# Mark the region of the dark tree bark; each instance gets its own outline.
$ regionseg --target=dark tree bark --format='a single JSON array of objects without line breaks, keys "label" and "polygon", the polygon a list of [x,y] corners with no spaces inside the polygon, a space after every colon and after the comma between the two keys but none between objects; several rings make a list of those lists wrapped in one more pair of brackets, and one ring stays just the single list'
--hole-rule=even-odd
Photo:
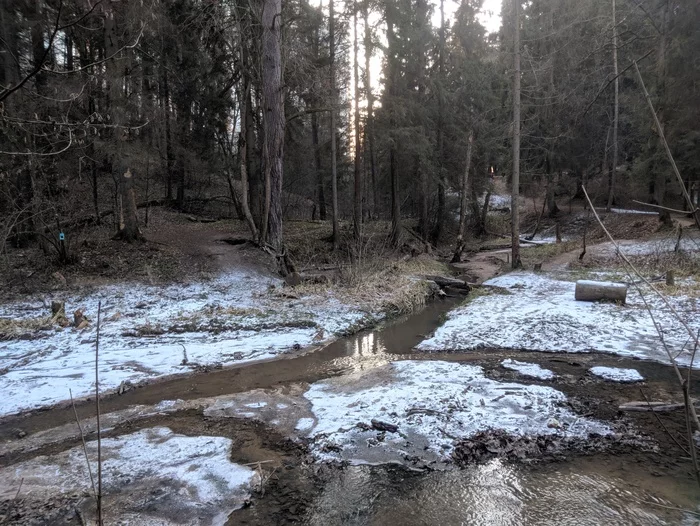
[{"label": "dark tree bark", "polygon": [[283,253],[282,194],[284,133],[285,120],[283,98],[281,52],[281,0],[264,0],[262,19],[263,32],[262,37],[262,80],[263,102],[263,130],[264,134],[263,159],[266,176],[266,185],[269,185],[269,214],[267,219],[266,240],[278,254]]},{"label": "dark tree bark", "polygon": [[120,219],[120,223],[119,230],[115,238],[130,242],[143,239],[138,223],[137,207],[133,185],[133,179],[131,171],[127,169],[127,171],[122,175],[120,183],[122,206],[122,213]]},{"label": "dark tree bark", "polygon": [[359,98],[360,98],[359,85],[359,51],[358,30],[357,26],[358,20],[358,8],[357,1],[355,0],[353,7],[353,15],[354,35],[353,44],[354,58],[353,62],[354,84],[354,143],[355,147],[354,156],[354,198],[353,207],[354,239],[356,243],[360,243],[362,232],[362,199],[363,195],[362,188],[361,154],[360,121]]},{"label": "dark tree bark", "polygon": [[247,74],[244,81],[244,90],[241,99],[242,103],[241,112],[241,129],[239,135],[239,150],[241,181],[241,209],[247,223],[251,231],[252,239],[258,239],[258,229],[250,210],[249,201],[249,187],[248,183],[249,167],[249,147],[247,139],[247,131],[250,126],[248,120],[250,117],[250,111],[249,107],[250,101],[250,81]]},{"label": "dark tree bark", "polygon": [[327,213],[325,199],[325,185],[319,141],[319,127],[318,114],[313,112],[311,116],[312,132],[312,143],[314,151],[314,164],[316,175],[317,200],[319,208],[319,217],[322,221],[327,219]]},{"label": "dark tree bark", "polygon": [[513,0],[514,8],[514,24],[513,28],[514,40],[514,65],[513,88],[513,164],[511,199],[511,215],[512,267],[517,268],[521,266],[520,255],[520,244],[519,208],[518,204],[519,198],[520,154],[520,136],[521,114],[520,102],[521,78],[521,66],[520,61],[521,57],[520,44],[520,0]]},{"label": "dark tree bark", "polygon": [[458,235],[459,241],[462,241],[466,232],[466,221],[468,202],[468,190],[469,174],[471,163],[473,148],[474,134],[473,129],[470,129],[467,141],[467,147],[465,167],[463,174],[460,181],[460,215]]},{"label": "dark tree bark", "polygon": [[331,167],[332,201],[332,241],[334,250],[338,250],[339,242],[338,205],[336,141],[336,108],[337,102],[336,85],[335,62],[335,25],[334,0],[329,0],[329,50],[330,72],[330,94],[331,98],[330,105],[331,109],[330,114]]},{"label": "dark tree bark", "polygon": [[437,134],[438,181],[438,194],[437,213],[435,223],[431,235],[431,240],[433,245],[437,245],[441,236],[443,223],[445,219],[446,209],[446,194],[447,186],[446,171],[444,165],[444,65],[445,43],[445,29],[444,0],[440,0],[440,14],[441,20],[439,42],[438,71],[438,111]]},{"label": "dark tree bark", "polygon": [[363,147],[365,154],[368,158],[367,163],[369,166],[371,202],[371,212],[372,216],[377,217],[377,212],[378,202],[376,176],[376,162],[374,154],[374,97],[371,84],[371,72],[370,61],[373,49],[371,30],[369,23],[369,10],[368,8],[369,0],[363,1],[363,16],[365,32],[364,40],[365,54],[365,88],[367,100],[367,114],[365,130],[365,143]]},{"label": "dark tree bark", "polygon": [[[668,45],[668,32],[669,2],[666,0],[663,3],[663,9],[661,17],[661,33],[659,36],[659,40],[657,56],[657,94],[658,98],[657,115],[661,128],[661,132],[664,133],[666,122],[666,57]],[[655,162],[654,197],[653,201],[660,205],[664,206],[667,184],[667,168],[663,166],[659,162]],[[666,225],[670,226],[672,222],[669,210],[659,209],[659,220]],[[663,150],[662,140],[660,136],[655,146],[659,150]]]},{"label": "dark tree bark", "polygon": [[[386,3],[386,15],[388,50],[388,63],[389,75],[386,88],[389,94],[389,122],[390,130],[394,130],[396,126],[395,108],[397,92],[396,86],[398,74],[398,67],[397,50],[398,44],[396,35],[394,31],[394,22],[396,15],[396,7],[392,0]],[[390,244],[395,247],[399,245],[401,229],[401,218],[399,194],[398,150],[395,136],[390,142],[389,156],[390,160],[391,200],[391,223]]]},{"label": "dark tree bark", "polygon": [[613,49],[613,73],[615,77],[614,84],[614,107],[613,130],[613,148],[612,163],[609,174],[608,196],[607,200],[606,211],[610,211],[613,204],[615,183],[618,158],[618,137],[619,115],[619,89],[618,66],[618,61],[617,48],[618,44],[616,16],[616,1],[612,0],[612,15],[613,37],[612,47]]}]

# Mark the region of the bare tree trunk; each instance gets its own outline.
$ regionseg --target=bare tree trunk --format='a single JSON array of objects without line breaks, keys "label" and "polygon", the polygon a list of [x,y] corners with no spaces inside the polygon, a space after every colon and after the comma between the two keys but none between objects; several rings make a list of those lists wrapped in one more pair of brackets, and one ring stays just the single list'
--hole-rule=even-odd
[{"label": "bare tree trunk", "polygon": [[618,46],[616,15],[616,1],[612,0],[612,14],[613,36],[613,65],[615,78],[614,83],[614,109],[613,132],[613,148],[612,163],[609,174],[609,184],[606,211],[610,212],[613,203],[614,195],[614,190],[616,179],[616,175],[618,155],[618,137],[619,115],[619,89],[618,66],[617,46]]},{"label": "bare tree trunk", "polygon": [[263,32],[262,37],[262,75],[264,144],[263,148],[266,189],[266,217],[264,221],[263,234],[268,242],[278,254],[283,253],[282,197],[284,129],[285,121],[283,98],[281,52],[281,0],[264,0],[262,19]]},{"label": "bare tree trunk", "polygon": [[[657,95],[659,100],[656,113],[660,127],[660,134],[658,147],[663,148],[661,135],[664,133],[665,126],[666,100],[666,60],[668,33],[669,1],[665,0],[663,10],[661,24],[661,34],[659,37],[659,46],[657,56]],[[658,204],[663,206],[665,201],[666,188],[667,184],[667,175],[665,170],[660,166],[658,162],[655,162],[654,201]],[[670,214],[667,210],[659,209],[659,217],[660,221],[669,226],[672,224]]]},{"label": "bare tree trunk", "polygon": [[[319,219],[323,221],[327,220],[327,212],[325,198],[325,179],[322,167],[322,161],[320,148],[319,131],[319,114],[314,111],[311,115],[312,141],[314,157],[314,165],[316,180],[316,198],[318,205],[319,215]],[[320,60],[320,22],[314,25],[313,47],[314,57],[315,60]],[[314,95],[312,99],[312,103],[313,107],[318,107],[322,104],[318,97]]]},{"label": "bare tree trunk", "polygon": [[330,94],[331,98],[330,127],[331,153],[331,172],[332,194],[332,235],[333,249],[337,251],[339,244],[338,207],[337,172],[336,137],[336,107],[337,103],[335,69],[335,27],[334,0],[329,0],[329,38],[330,78]]},{"label": "bare tree trunk", "polygon": [[359,57],[358,30],[357,26],[358,18],[358,8],[357,1],[355,0],[353,6],[353,14],[354,36],[353,44],[354,58],[353,62],[354,90],[354,142],[355,146],[354,157],[354,201],[353,205],[354,225],[354,239],[356,243],[360,243],[362,232],[362,187],[360,125],[360,121],[359,100],[360,96],[359,87]]},{"label": "bare tree trunk", "polygon": [[513,167],[511,201],[511,206],[512,268],[518,268],[521,266],[519,236],[520,232],[518,199],[519,195],[520,157],[520,132],[521,118],[520,97],[521,71],[520,60],[521,56],[520,47],[520,0],[514,0],[514,67],[513,90]]},{"label": "bare tree trunk", "polygon": [[173,198],[172,180],[173,164],[173,154],[170,119],[170,104],[169,99],[170,97],[167,71],[165,67],[162,67],[161,78],[161,100],[163,115],[165,122],[165,145],[166,143],[165,154],[166,198],[170,202]]},{"label": "bare tree trunk", "polygon": [[121,192],[122,212],[120,229],[115,238],[130,242],[142,239],[144,238],[139,228],[136,201],[133,186],[133,179],[131,171],[128,168],[121,178],[120,185]]},{"label": "bare tree trunk", "polygon": [[468,188],[468,179],[471,162],[473,148],[474,130],[470,129],[467,142],[467,148],[465,168],[460,183],[460,214],[458,236],[458,240],[463,241],[466,229],[466,221],[468,201],[467,202]]},{"label": "bare tree trunk", "polygon": [[365,139],[364,152],[369,157],[368,161],[370,174],[371,192],[371,209],[373,218],[377,216],[378,201],[376,179],[376,163],[374,153],[374,132],[373,128],[374,124],[373,109],[374,100],[371,83],[371,72],[370,61],[373,49],[368,9],[369,0],[363,1],[363,14],[365,33],[364,41],[365,53],[365,86],[367,101],[367,115],[365,131]]},{"label": "bare tree trunk", "polygon": [[419,231],[424,240],[428,240],[429,236],[429,216],[428,189],[428,175],[425,170],[422,170],[420,164],[420,155],[416,154],[415,157],[415,165],[416,179],[420,180],[421,189],[420,194],[420,210]]},{"label": "bare tree trunk", "polygon": [[[390,130],[394,130],[396,125],[395,114],[396,82],[398,74],[397,68],[398,68],[396,53],[397,43],[394,28],[395,7],[392,2],[387,2],[386,7],[386,18],[387,30],[389,78],[387,80],[388,85],[387,88],[389,95],[389,118]],[[390,243],[393,247],[397,247],[400,241],[401,225],[401,219],[399,195],[398,170],[398,156],[396,140],[390,140],[390,167],[392,220],[390,238]]]},{"label": "bare tree trunk", "polygon": [[325,185],[319,141],[319,129],[318,114],[313,112],[311,116],[312,132],[312,141],[314,152],[314,163],[316,174],[317,198],[319,209],[319,217],[322,221],[327,219],[327,213],[325,199]]},{"label": "bare tree trunk", "polygon": [[239,149],[241,180],[241,208],[254,240],[258,239],[258,230],[250,210],[249,201],[249,188],[248,181],[249,155],[247,138],[248,132],[250,113],[249,105],[250,103],[250,79],[246,76],[244,83],[244,88],[242,96],[241,121],[241,127],[239,135]]},{"label": "bare tree trunk", "polygon": [[553,218],[557,216],[560,210],[556,202],[555,193],[555,185],[553,169],[551,161],[551,155],[548,153],[546,157],[546,178],[547,182],[546,193],[546,200],[549,217]]},{"label": "bare tree trunk", "polygon": [[446,207],[446,195],[447,183],[444,162],[444,66],[445,40],[445,25],[444,0],[440,0],[440,12],[441,22],[439,34],[438,81],[438,113],[437,132],[438,180],[438,200],[436,220],[435,224],[431,233],[431,241],[436,247],[442,232],[442,226],[445,219]]}]

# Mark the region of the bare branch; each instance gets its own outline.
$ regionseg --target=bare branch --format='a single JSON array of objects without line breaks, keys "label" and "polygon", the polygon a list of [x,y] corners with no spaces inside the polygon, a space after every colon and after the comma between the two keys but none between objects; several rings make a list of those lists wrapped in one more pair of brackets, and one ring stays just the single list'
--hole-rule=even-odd
[{"label": "bare branch", "polygon": [[69,142],[67,146],[59,151],[52,152],[48,152],[44,153],[31,151],[25,152],[10,152],[0,151],[0,155],[17,156],[22,156],[20,155],[29,156],[34,156],[45,157],[58,155],[65,152],[72,146],[73,140],[73,134],[69,128]]},{"label": "bare branch", "polygon": [[[689,209],[693,209],[694,207],[692,200],[686,189],[685,184],[675,162],[664,133],[663,128],[654,109],[653,103],[645,85],[636,61],[635,60],[634,66],[644,94],[655,122],[658,133],[677,179]],[[697,227],[700,229],[700,213],[698,215],[697,210],[692,214]]]},{"label": "bare branch", "polygon": [[615,80],[621,76],[638,62],[643,60],[653,52],[653,48],[646,53],[638,59],[634,61],[622,70],[615,76],[608,81],[598,92],[592,101],[588,105],[584,111],[582,117],[586,115],[590,109],[600,96],[610,84],[612,84]]},{"label": "bare branch", "polygon": [[0,103],[2,102],[13,93],[22,88],[24,84],[37,74],[43,69],[43,65],[50,52],[54,42],[56,35],[60,28],[59,23],[63,5],[63,0],[59,0],[59,2],[55,25],[50,37],[48,45],[43,55],[36,65],[34,65],[34,69],[13,87],[5,89],[0,95]]},{"label": "bare branch", "polygon": [[136,48],[143,34],[145,28],[145,24],[143,24],[136,39],[132,44],[124,45],[109,56],[102,59],[73,70],[65,71],[46,68],[42,68],[43,71],[50,73],[64,75],[68,75],[85,71],[90,68],[104,63],[112,59],[122,52],[122,51]]},{"label": "bare branch", "polygon": [[676,213],[685,214],[691,214],[699,210],[699,208],[695,208],[694,210],[688,211],[680,210],[654,204],[642,202],[637,200],[632,200],[632,202],[646,206],[652,207]]}]

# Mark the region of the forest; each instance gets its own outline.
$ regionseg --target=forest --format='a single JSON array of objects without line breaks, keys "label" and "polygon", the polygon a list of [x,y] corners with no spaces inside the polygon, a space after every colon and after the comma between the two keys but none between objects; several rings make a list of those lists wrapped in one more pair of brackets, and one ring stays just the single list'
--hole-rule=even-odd
[{"label": "forest", "polygon": [[[352,221],[354,241],[361,239],[364,224],[377,219],[391,220],[390,242],[397,246],[405,219],[426,243],[453,242],[457,235],[484,234],[478,202],[494,176],[513,177],[514,2],[503,3],[501,29],[489,35],[479,21],[480,0],[431,4],[428,0],[344,3],[199,1],[137,2],[59,0],[10,2],[2,10],[2,133],[0,209],[5,250],[31,242],[55,242],[60,231],[92,223],[107,222],[128,241],[141,237],[135,207],[166,205],[182,211],[245,220],[252,238],[281,249],[284,218],[332,220],[335,245],[340,241],[338,221]],[[609,207],[641,202],[687,209],[645,102],[641,78],[647,86],[679,169],[697,200],[699,81],[695,53],[700,44],[696,1],[568,1],[542,0],[519,5],[520,194],[546,199],[546,213],[552,217],[574,200],[582,198],[581,184],[590,187],[595,204]]]},{"label": "forest", "polygon": [[0,525],[42,526],[295,524],[367,526],[601,524],[613,526],[697,523],[700,512],[700,364],[700,1],[680,0],[3,0],[0,17]]}]

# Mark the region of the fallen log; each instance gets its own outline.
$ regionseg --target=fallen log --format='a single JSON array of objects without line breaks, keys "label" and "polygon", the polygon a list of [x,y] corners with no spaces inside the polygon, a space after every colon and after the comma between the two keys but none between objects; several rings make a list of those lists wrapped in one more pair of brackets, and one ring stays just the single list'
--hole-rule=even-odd
[{"label": "fallen log", "polygon": [[[683,409],[686,405],[682,403],[652,402],[640,401],[633,401],[620,405],[619,409],[623,411],[650,412],[668,412]],[[697,403],[693,404],[697,406]]]},{"label": "fallen log", "polygon": [[450,287],[465,290],[471,290],[471,285],[464,281],[459,279],[441,276],[433,275],[425,275],[422,277],[426,280],[436,282],[441,288]]},{"label": "fallen log", "polygon": [[189,221],[193,222],[204,223],[213,223],[218,221],[217,219],[211,218],[201,217],[197,217],[190,215],[186,216],[186,217]]},{"label": "fallen log", "polygon": [[371,419],[371,427],[376,430],[379,431],[395,433],[399,430],[398,426],[393,424],[374,419]]},{"label": "fallen log", "polygon": [[580,280],[576,282],[575,293],[575,301],[597,301],[604,300],[625,303],[627,292],[627,285],[618,283],[606,282],[600,282],[585,280]]}]

